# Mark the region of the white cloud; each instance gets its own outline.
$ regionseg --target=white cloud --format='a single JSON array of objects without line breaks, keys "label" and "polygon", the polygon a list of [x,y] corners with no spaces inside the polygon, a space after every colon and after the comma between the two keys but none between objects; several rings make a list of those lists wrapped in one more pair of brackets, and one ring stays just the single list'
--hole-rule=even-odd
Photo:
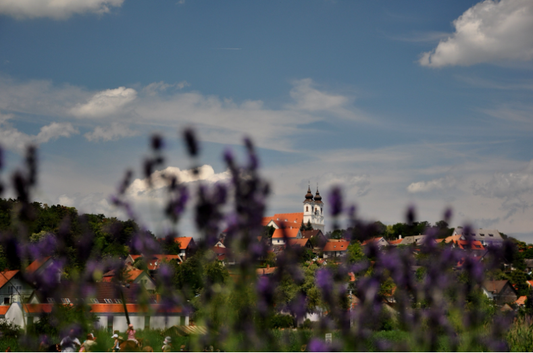
[{"label": "white cloud", "polygon": [[39,144],[48,142],[48,141],[62,137],[70,137],[71,134],[77,134],[80,132],[73,127],[71,123],[58,123],[54,122],[50,124],[41,128],[39,134],[35,137],[35,142]]},{"label": "white cloud", "polygon": [[479,195],[490,198],[508,199],[506,200],[517,199],[524,195],[533,193],[533,159],[527,167],[520,171],[507,173],[494,173],[489,181],[483,184],[473,183],[474,195]]},{"label": "white cloud", "polygon": [[492,63],[511,60],[526,61],[533,59],[533,0],[485,0],[470,8],[457,19],[453,23],[456,30],[454,34],[446,39],[440,41],[437,47],[432,51],[424,53],[419,61],[422,66],[439,67],[450,65],[461,65],[466,66],[486,62]]},{"label": "white cloud", "polygon": [[71,110],[72,114],[78,117],[83,117],[100,118],[112,115],[118,112],[126,105],[136,99],[137,93],[133,88],[118,87],[120,88],[106,90],[96,93],[88,102],[78,105]]},{"label": "white cloud", "polygon": [[5,121],[12,117],[3,115],[1,117],[5,120],[0,123],[0,140],[4,148],[21,152],[28,144],[42,144],[60,137],[69,137],[74,134],[78,134],[80,132],[73,127],[71,123],[58,123],[54,122],[48,125],[41,127],[40,132],[36,135],[29,135],[18,130]]},{"label": "white cloud", "polygon": [[437,190],[446,189],[455,186],[456,182],[455,178],[451,176],[445,176],[447,177],[432,180],[428,181],[423,181],[411,183],[406,189],[411,193],[427,192]]},{"label": "white cloud", "polygon": [[143,92],[147,94],[148,95],[153,96],[159,93],[159,92],[163,92],[171,88],[183,89],[184,88],[190,86],[190,84],[186,81],[182,81],[178,83],[174,84],[169,84],[162,81],[158,82],[155,82],[150,84],[143,88]]},{"label": "white cloud", "polygon": [[121,6],[124,0],[0,0],[0,13],[8,15],[19,19],[28,18],[32,18],[47,17],[55,19],[65,19],[70,17],[75,14],[90,13],[102,14],[110,12],[111,8]]},{"label": "white cloud", "polygon": [[129,137],[139,135],[139,132],[132,130],[127,126],[123,124],[117,123],[113,123],[109,126],[105,127],[98,126],[91,132],[84,134],[85,138],[89,141],[110,141],[125,137]]},{"label": "white cloud", "polygon": [[328,110],[330,109],[344,107],[349,101],[346,96],[327,94],[329,93],[322,92],[312,87],[314,82],[309,78],[307,79],[297,80],[293,82],[294,87],[290,92],[291,97],[295,100],[294,108],[303,110],[312,111]]},{"label": "white cloud", "polygon": [[[213,167],[209,165],[203,165],[197,168],[198,173],[196,175],[193,170],[182,170],[176,167],[168,167],[163,170],[153,172],[151,177],[152,181],[153,189],[161,189],[169,185],[166,178],[172,176],[176,176],[178,183],[188,183],[200,181],[211,183],[215,183],[221,181],[229,179],[230,175],[229,171],[219,173],[215,173]],[[147,179],[135,179],[130,185],[127,193],[133,196],[141,195],[150,190]]]}]

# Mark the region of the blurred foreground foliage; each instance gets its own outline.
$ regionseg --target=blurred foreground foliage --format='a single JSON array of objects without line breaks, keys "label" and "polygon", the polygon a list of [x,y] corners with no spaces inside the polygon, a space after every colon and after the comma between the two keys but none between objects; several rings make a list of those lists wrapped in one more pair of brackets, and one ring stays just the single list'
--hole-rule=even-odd
[{"label": "blurred foreground foliage", "polygon": [[[333,188],[326,203],[335,231],[329,236],[349,241],[347,256],[323,260],[314,251],[288,246],[274,256],[268,240],[273,234],[261,224],[271,191],[268,183],[260,176],[258,156],[252,143],[248,138],[245,142],[245,161],[240,163],[232,151],[226,150],[223,157],[228,169],[229,180],[216,183],[182,183],[173,175],[158,175],[165,185],[166,203],[162,210],[171,225],[159,238],[140,225],[127,193],[133,174],[129,170],[110,201],[124,212],[129,220],[124,221],[99,215],[79,215],[74,208],[57,205],[49,206],[31,201],[31,193],[37,182],[36,149],[28,149],[25,166],[11,177],[16,199],[0,199],[1,265],[10,269],[21,269],[34,259],[44,255],[52,256],[64,264],[62,275],[84,288],[94,283],[96,273],[113,269],[120,273],[124,270],[123,258],[129,254],[144,254],[178,253],[179,248],[173,240],[178,233],[178,224],[189,201],[194,200],[194,218],[199,235],[196,253],[180,264],[163,263],[155,276],[158,299],[166,308],[180,307],[189,314],[194,324],[206,328],[207,334],[182,336],[171,330],[139,330],[137,335],[159,352],[165,336],[171,336],[174,351],[184,345],[186,350],[265,351],[443,351],[530,350],[532,303],[528,299],[526,307],[518,311],[503,311],[484,295],[481,288],[486,275],[498,278],[505,276],[521,282],[520,273],[503,273],[501,263],[513,264],[519,270],[529,251],[518,253],[516,240],[507,239],[502,246],[489,248],[482,261],[472,253],[437,244],[435,240],[450,235],[451,211],[445,211],[441,221],[432,226],[426,222],[417,222],[414,208],[406,211],[406,222],[390,226],[358,219],[355,205],[346,204],[341,187]],[[59,304],[24,333],[6,323],[0,323],[0,349],[37,350],[43,334],[52,342],[58,342],[64,333],[74,327],[81,336],[95,331],[99,351],[109,350],[113,343],[108,332],[95,330],[95,318],[83,305],[68,307]],[[379,234],[389,239],[402,235],[426,234],[426,240],[418,246],[380,249],[372,242],[362,248],[361,243]],[[151,155],[144,161],[143,172],[148,185],[154,186],[154,172],[165,165],[162,137],[154,136],[151,142]],[[193,130],[185,130],[184,138],[191,160],[191,175],[198,175],[199,149]],[[220,260],[212,249],[223,231],[226,262]],[[34,278],[44,291],[57,294],[61,289]],[[146,263],[136,262],[136,266],[146,269]],[[341,218],[347,223],[345,228],[340,227]]]}]

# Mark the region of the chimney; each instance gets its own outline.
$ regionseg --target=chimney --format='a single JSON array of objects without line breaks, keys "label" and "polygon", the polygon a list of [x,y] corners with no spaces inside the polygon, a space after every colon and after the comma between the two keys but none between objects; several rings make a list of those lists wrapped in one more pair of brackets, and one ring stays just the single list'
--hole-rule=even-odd
[{"label": "chimney", "polygon": [[402,239],[402,235],[400,234],[398,239]]}]

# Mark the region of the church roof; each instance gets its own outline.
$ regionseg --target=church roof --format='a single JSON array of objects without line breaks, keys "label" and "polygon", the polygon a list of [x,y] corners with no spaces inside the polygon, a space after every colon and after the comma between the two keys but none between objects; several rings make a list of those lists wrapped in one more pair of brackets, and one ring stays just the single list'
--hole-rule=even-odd
[{"label": "church roof", "polygon": [[278,228],[287,228],[285,229],[295,228],[299,229],[303,221],[303,212],[298,212],[294,213],[284,213],[276,214],[270,217],[263,217],[262,224],[266,226],[272,221],[276,224]]},{"label": "church roof", "polygon": [[310,186],[308,186],[308,190],[305,196],[305,198],[304,203],[309,202],[313,202],[313,195],[310,189]]},{"label": "church roof", "polygon": [[319,192],[318,188],[317,186],[317,190],[314,198],[314,201],[318,203],[322,203],[322,198]]}]

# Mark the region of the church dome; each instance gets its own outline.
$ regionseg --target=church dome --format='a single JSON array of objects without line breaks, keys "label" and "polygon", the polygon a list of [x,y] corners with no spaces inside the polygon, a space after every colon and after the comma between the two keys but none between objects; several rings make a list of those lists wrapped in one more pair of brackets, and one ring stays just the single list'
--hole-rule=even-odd
[{"label": "church dome", "polygon": [[310,187],[308,187],[308,190],[305,196],[305,198],[304,202],[313,202],[313,195],[310,189]]},{"label": "church dome", "polygon": [[322,198],[318,190],[318,187],[316,193],[316,194],[314,198],[314,201],[322,203],[320,202],[322,202]]}]

